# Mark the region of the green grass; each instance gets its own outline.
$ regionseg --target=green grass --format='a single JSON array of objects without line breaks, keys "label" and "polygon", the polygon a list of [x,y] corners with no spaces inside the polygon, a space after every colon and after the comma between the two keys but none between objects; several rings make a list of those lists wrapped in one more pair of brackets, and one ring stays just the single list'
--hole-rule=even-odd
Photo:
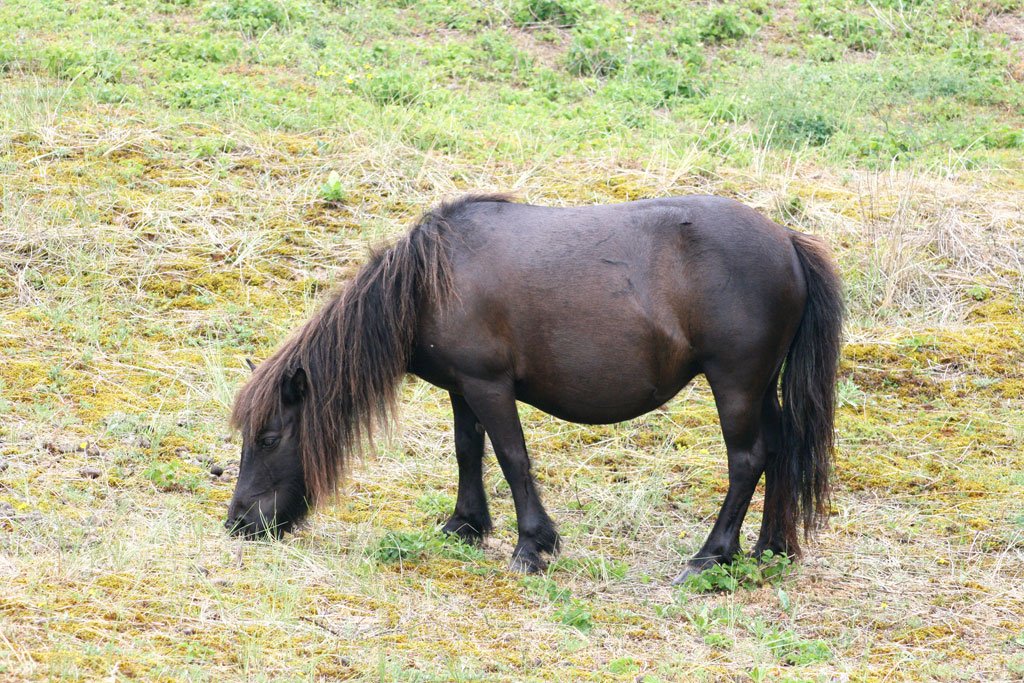
[{"label": "green grass", "polygon": [[[19,1],[0,3],[0,585],[0,680],[833,680],[1012,679],[1024,669],[1021,641],[1024,467],[1024,277],[1024,96],[1019,2],[879,1],[667,3],[650,0],[355,1],[237,0]],[[396,438],[357,468],[336,501],[285,541],[242,544],[221,529],[237,469],[238,443],[225,421],[249,358],[261,360],[361,263],[369,247],[397,236],[424,208],[465,190],[511,190],[527,201],[559,205],[703,192],[735,196],[785,224],[824,236],[834,249],[846,280],[850,317],[839,389],[837,488],[830,525],[794,564],[741,561],[676,589],[668,583],[705,538],[725,491],[725,458],[710,390],[700,380],[663,409],[621,426],[572,426],[525,407],[522,414],[536,474],[566,546],[544,575],[524,577],[507,572],[516,528],[509,491],[489,455],[486,482],[497,530],[480,550],[437,535],[455,500],[455,468],[447,397],[421,382],[407,383]],[[747,548],[756,533],[762,498],[757,494],[745,530]]]}]

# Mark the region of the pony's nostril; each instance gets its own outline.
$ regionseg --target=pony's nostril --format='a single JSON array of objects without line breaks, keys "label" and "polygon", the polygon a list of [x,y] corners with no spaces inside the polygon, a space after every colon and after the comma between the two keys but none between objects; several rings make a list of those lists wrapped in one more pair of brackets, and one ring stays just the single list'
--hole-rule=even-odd
[{"label": "pony's nostril", "polygon": [[239,515],[234,517],[230,517],[225,521],[224,525],[231,535],[242,535],[250,525],[242,515]]}]

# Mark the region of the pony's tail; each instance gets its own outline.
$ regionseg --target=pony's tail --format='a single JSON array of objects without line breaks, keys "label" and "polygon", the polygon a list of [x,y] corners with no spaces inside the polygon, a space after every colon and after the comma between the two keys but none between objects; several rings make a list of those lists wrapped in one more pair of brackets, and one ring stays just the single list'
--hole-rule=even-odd
[{"label": "pony's tail", "polygon": [[782,410],[781,451],[770,463],[776,484],[774,490],[781,500],[776,501],[788,552],[795,554],[800,552],[798,525],[802,519],[804,537],[808,537],[826,522],[830,504],[831,476],[834,441],[835,389],[839,361],[844,310],[840,277],[824,243],[815,237],[793,232],[791,238],[807,282],[807,298],[802,318],[788,352],[781,380]]}]

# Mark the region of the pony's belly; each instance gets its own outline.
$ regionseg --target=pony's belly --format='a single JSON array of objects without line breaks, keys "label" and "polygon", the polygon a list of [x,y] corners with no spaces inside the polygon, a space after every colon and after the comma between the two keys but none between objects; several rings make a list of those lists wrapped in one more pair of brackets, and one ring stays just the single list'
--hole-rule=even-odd
[{"label": "pony's belly", "polygon": [[632,384],[621,377],[600,389],[574,384],[555,386],[547,382],[541,382],[536,385],[526,382],[516,383],[516,398],[560,419],[575,423],[592,424],[611,424],[636,418],[662,406],[680,391],[692,378],[694,374],[689,374],[668,385],[656,386],[649,383]]},{"label": "pony's belly", "polygon": [[523,398],[523,402],[533,406],[559,419],[573,423],[599,425],[619,423],[636,418],[661,406],[664,402],[654,402],[641,406],[636,406],[616,408],[591,408],[587,409],[581,406],[565,404],[558,405],[534,401]]},{"label": "pony's belly", "polygon": [[700,370],[687,345],[663,335],[655,335],[644,321],[622,319],[610,328],[618,330],[618,335],[597,337],[584,330],[561,336],[574,340],[572,345],[548,347],[543,354],[522,355],[517,360],[516,398],[559,418],[578,423],[607,424],[633,419],[663,405],[679,392]]}]

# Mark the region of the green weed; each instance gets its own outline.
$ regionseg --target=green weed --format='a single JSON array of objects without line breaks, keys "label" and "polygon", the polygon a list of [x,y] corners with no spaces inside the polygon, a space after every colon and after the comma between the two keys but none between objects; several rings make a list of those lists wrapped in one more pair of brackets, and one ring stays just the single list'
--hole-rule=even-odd
[{"label": "green weed", "polygon": [[218,0],[208,5],[205,11],[205,16],[211,19],[242,31],[249,35],[255,35],[273,28],[284,28],[293,23],[305,19],[305,12],[300,5],[287,3],[276,0]]},{"label": "green weed", "polygon": [[381,72],[367,73],[364,78],[356,80],[351,87],[372,102],[381,106],[396,105],[409,106],[422,99],[430,88],[426,80],[410,72],[395,70],[385,70]]},{"label": "green weed", "polygon": [[705,604],[700,610],[687,612],[686,617],[689,622],[696,630],[706,645],[715,649],[724,650],[732,648],[735,643],[733,638],[717,630],[723,627],[732,628],[742,613],[726,607],[710,608]]},{"label": "green weed", "polygon": [[86,48],[75,45],[57,45],[46,49],[44,57],[47,70],[53,77],[70,80],[97,81],[101,83],[115,83],[121,80],[126,70],[126,63],[113,49],[104,49]]},{"label": "green weed", "polygon": [[347,193],[344,188],[340,174],[335,171],[331,171],[325,181],[320,187],[319,193],[321,199],[327,202],[338,203],[344,203],[347,197]]},{"label": "green weed", "polygon": [[637,674],[640,670],[640,665],[633,657],[619,657],[609,662],[607,668],[610,673],[617,675]]},{"label": "green weed", "polygon": [[584,633],[590,632],[594,628],[592,611],[587,602],[573,597],[570,590],[559,586],[554,580],[547,576],[525,576],[519,582],[527,591],[549,603],[556,605],[554,617],[557,622]]},{"label": "green weed", "polygon": [[483,559],[483,553],[480,549],[465,544],[457,538],[432,532],[389,532],[380,538],[370,552],[374,560],[382,564],[405,563],[414,563],[424,559],[429,555],[469,562],[476,562]]},{"label": "green weed", "polygon": [[594,628],[593,617],[589,607],[581,601],[573,599],[556,610],[555,617],[561,623],[583,633],[588,633]]},{"label": "green weed", "polygon": [[195,492],[202,488],[206,479],[198,468],[187,465],[179,460],[163,462],[154,462],[144,471],[143,476],[161,491],[168,492],[177,492],[182,491]]},{"label": "green weed", "polygon": [[701,15],[697,23],[699,36],[703,40],[710,43],[721,43],[746,38],[754,34],[759,24],[757,16],[752,12],[736,5],[725,4],[714,6]]},{"label": "green weed", "polygon": [[606,77],[617,73],[627,62],[629,49],[624,40],[625,36],[624,28],[619,21],[605,18],[576,27],[573,31],[573,38],[566,55],[566,67],[573,75]]},{"label": "green weed", "polygon": [[628,96],[632,100],[636,100],[655,106],[663,106],[669,104],[677,97],[692,97],[699,93],[702,87],[699,72],[703,57],[699,51],[695,50],[685,63],[664,57],[650,56],[637,59],[630,63],[626,74],[633,92]]},{"label": "green weed", "polygon": [[773,628],[760,619],[754,619],[747,624],[747,629],[766,646],[781,661],[789,665],[802,666],[830,660],[833,655],[831,650],[825,641],[818,639],[809,640],[800,638],[790,630]]},{"label": "green weed", "polygon": [[545,23],[569,27],[574,26],[582,19],[597,13],[597,7],[592,0],[521,0],[513,11],[512,16],[515,23],[521,26],[525,26],[538,23]]},{"label": "green weed", "polygon": [[740,589],[753,590],[764,585],[776,585],[787,577],[792,570],[791,560],[785,555],[773,555],[770,551],[766,551],[759,560],[743,555],[737,555],[730,564],[715,564],[698,575],[689,577],[682,585],[683,590],[693,593],[718,592],[734,592]]},{"label": "green weed", "polygon": [[833,0],[829,2],[806,2],[802,7],[803,16],[815,30],[840,42],[852,49],[862,51],[878,49],[882,46],[885,35],[880,25],[871,19],[861,15],[840,1]]}]

